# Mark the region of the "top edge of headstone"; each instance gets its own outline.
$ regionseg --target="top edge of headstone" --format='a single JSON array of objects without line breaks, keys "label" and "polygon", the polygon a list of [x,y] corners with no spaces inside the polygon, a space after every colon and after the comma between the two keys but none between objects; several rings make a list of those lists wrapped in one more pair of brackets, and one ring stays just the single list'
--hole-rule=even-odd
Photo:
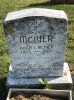
[{"label": "top edge of headstone", "polygon": [[26,17],[39,16],[43,16],[47,17],[56,18],[64,19],[68,21],[68,19],[65,12],[61,10],[48,9],[42,8],[28,8],[30,9],[26,9],[13,12],[8,13],[4,21],[6,21],[4,22],[14,20]]}]

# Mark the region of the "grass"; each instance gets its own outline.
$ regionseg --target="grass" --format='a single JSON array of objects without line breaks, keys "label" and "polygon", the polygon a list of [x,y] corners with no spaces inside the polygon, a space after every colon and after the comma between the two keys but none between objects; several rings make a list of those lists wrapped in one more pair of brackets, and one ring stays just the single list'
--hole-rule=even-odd
[{"label": "grass", "polygon": [[20,1],[14,0],[0,0],[0,100],[5,100],[7,93],[6,87],[5,86],[6,78],[7,74],[10,61],[8,55],[8,50],[7,50],[5,37],[3,29],[3,21],[5,17],[8,12],[14,11],[26,8],[36,7],[45,8],[53,9],[64,10],[67,14],[69,20],[68,23],[69,24],[68,27],[68,29],[67,41],[66,45],[65,60],[66,61],[69,63],[71,70],[72,68],[72,73],[71,71],[72,75],[74,81],[74,5],[65,4],[63,5],[51,5],[47,2],[46,1],[48,0],[18,0]]}]

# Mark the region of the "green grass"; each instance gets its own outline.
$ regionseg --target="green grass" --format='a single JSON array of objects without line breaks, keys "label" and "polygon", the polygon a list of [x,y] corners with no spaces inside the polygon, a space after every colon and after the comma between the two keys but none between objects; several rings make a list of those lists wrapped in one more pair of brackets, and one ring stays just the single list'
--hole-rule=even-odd
[{"label": "green grass", "polygon": [[6,46],[6,42],[4,33],[3,28],[3,21],[5,17],[8,12],[14,11],[26,8],[36,7],[45,8],[53,9],[64,10],[67,14],[69,20],[68,23],[69,24],[68,27],[68,29],[67,41],[66,45],[65,60],[66,61],[69,63],[71,70],[72,68],[72,73],[73,79],[74,81],[74,5],[52,5],[52,7],[49,3],[45,2],[48,0],[18,0],[20,1],[16,0],[0,0],[0,100],[5,100],[7,93],[5,85],[6,79],[7,74],[10,60],[9,60],[7,47]]}]

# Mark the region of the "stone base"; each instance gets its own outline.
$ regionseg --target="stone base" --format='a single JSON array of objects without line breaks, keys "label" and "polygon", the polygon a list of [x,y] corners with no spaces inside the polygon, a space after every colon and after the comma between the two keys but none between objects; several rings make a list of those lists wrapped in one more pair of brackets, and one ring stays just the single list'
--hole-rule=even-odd
[{"label": "stone base", "polygon": [[[23,89],[25,88],[21,89],[18,88],[14,89],[16,88],[12,89],[13,88],[9,89],[8,95],[6,100],[10,100],[10,99],[14,93],[15,93],[15,94],[19,92],[20,93],[22,94],[23,92],[25,96],[26,92],[28,94],[34,94],[39,95],[37,94],[42,95],[46,95],[52,98],[58,98],[57,99],[58,100],[72,100],[72,92],[69,90],[52,90],[48,89],[50,90],[42,89]],[[24,98],[23,100],[25,100]],[[57,100],[55,99],[53,99],[55,100]],[[37,99],[36,98],[36,100],[37,100]],[[44,99],[43,98],[43,100],[44,100]]]},{"label": "stone base", "polygon": [[[10,66],[8,75],[7,79],[7,83],[6,84],[7,88],[13,88],[11,87],[15,88],[19,88],[17,87],[22,88],[24,87],[25,88],[34,88],[32,89],[37,88],[44,88],[41,86],[43,85],[39,83],[39,78],[20,78],[16,79],[12,73],[12,71],[13,71],[11,66]],[[66,62],[64,63],[63,72],[63,76],[61,77],[56,77],[44,78],[44,80],[48,82],[48,83],[51,87],[53,89],[60,89],[58,90],[65,89],[67,90],[70,89],[68,90],[72,89],[72,83],[73,85],[72,80],[69,68],[68,64]]]}]

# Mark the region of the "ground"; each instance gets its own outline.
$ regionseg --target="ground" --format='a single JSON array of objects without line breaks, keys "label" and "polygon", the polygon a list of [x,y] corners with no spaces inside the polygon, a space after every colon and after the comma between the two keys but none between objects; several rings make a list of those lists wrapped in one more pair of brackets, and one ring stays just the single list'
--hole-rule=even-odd
[{"label": "ground", "polygon": [[53,9],[64,10],[67,14],[69,20],[68,21],[68,31],[66,44],[65,57],[65,61],[68,62],[70,67],[73,80],[74,80],[74,5],[72,4],[73,5],[67,4],[61,4],[57,5],[53,4],[51,6],[49,2],[46,1],[48,0],[18,0],[20,1],[14,0],[0,0],[0,100],[5,100],[6,96],[7,96],[7,92],[5,84],[8,70],[9,65],[10,61],[8,54],[8,49],[7,49],[5,37],[3,27],[3,21],[5,17],[8,12],[14,11],[27,8],[36,7],[44,8]]}]

